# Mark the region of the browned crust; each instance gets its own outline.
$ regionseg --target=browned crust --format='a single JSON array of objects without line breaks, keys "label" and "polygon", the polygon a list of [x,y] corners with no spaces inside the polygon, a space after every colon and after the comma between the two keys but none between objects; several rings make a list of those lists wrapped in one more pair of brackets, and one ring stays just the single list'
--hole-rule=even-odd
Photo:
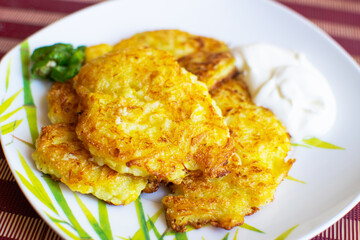
[{"label": "browned crust", "polygon": [[146,186],[143,190],[144,193],[151,193],[156,192],[159,188],[161,183],[157,180],[156,179],[151,177],[151,178],[148,179],[148,182]]},{"label": "browned crust", "polygon": [[63,83],[54,82],[49,92],[48,91],[47,99],[49,107],[49,111],[48,115],[51,123],[76,123],[78,115],[77,110],[79,100],[77,95],[74,89],[73,89],[71,81]]},{"label": "browned crust", "polygon": [[245,216],[253,214],[263,206],[272,201],[277,187],[287,174],[295,160],[291,159],[285,162],[285,158],[290,148],[289,135],[281,124],[272,113],[268,110],[253,104],[245,84],[241,81],[241,75],[237,74],[233,78],[223,81],[210,91],[213,98],[221,109],[230,130],[230,134],[235,144],[237,156],[241,159],[241,165],[233,158],[226,166],[229,174],[220,178],[209,178],[200,174],[189,175],[181,184],[169,186],[174,195],[163,197],[163,203],[165,208],[168,225],[176,231],[184,232],[187,226],[199,228],[207,224],[227,229],[243,224]]},{"label": "browned crust", "polygon": [[270,170],[265,167],[260,163],[254,163],[248,166],[241,166],[225,177],[216,179],[207,178],[202,176],[192,176],[185,179],[182,184],[171,186],[175,193],[175,195],[166,196],[163,200],[168,225],[174,230],[180,232],[186,231],[186,226],[192,226],[197,229],[207,224],[226,229],[230,229],[236,226],[242,225],[244,221],[244,217],[253,214],[262,206],[272,201],[277,185],[276,181],[273,177]]},{"label": "browned crust", "polygon": [[204,82],[208,87],[210,89],[214,88],[214,86],[225,79],[230,78],[236,71],[235,60],[230,51],[226,51],[224,52],[197,52],[183,57],[178,60],[179,64],[183,67],[188,71],[196,75],[199,81]]},{"label": "browned crust", "polygon": [[91,154],[85,149],[80,140],[76,137],[74,124],[63,123],[60,123],[42,127],[40,135],[36,143],[36,149],[32,156],[38,169],[47,174],[51,175],[52,178],[60,181],[68,186],[71,190],[80,192],[86,194],[92,194],[99,198],[116,205],[122,205],[127,204],[135,200],[146,186],[147,182],[145,178],[131,176],[129,175],[120,174],[106,166],[99,166],[93,162]]},{"label": "browned crust", "polygon": [[[197,81],[195,76],[181,68],[174,58],[167,52],[150,48],[127,48],[109,53],[86,64],[74,79],[74,87],[81,99],[80,106],[82,113],[79,117],[76,132],[79,138],[94,157],[95,161],[103,161],[107,165],[119,172],[137,170],[136,175],[141,176],[152,176],[160,181],[173,182],[179,183],[186,175],[188,171],[200,170],[210,177],[219,177],[227,173],[225,166],[235,150],[227,126],[204,85]],[[149,107],[156,103],[158,107]],[[130,132],[128,126],[132,127]]]},{"label": "browned crust", "polygon": [[117,49],[133,47],[149,47],[167,51],[174,56],[181,66],[198,77],[198,80],[206,84],[209,89],[212,89],[214,85],[235,71],[235,60],[228,47],[225,43],[216,39],[207,37],[194,35],[183,31],[175,30],[158,30],[139,33],[121,41],[113,47]]}]

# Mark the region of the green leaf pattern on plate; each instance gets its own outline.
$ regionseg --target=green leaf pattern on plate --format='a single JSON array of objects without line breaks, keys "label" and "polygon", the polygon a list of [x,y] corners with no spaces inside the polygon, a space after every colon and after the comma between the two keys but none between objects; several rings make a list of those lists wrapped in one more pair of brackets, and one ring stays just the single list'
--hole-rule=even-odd
[{"label": "green leaf pattern on plate", "polygon": [[31,148],[35,150],[35,145],[24,140],[17,137],[13,135],[12,136],[12,137],[18,140],[26,145]]},{"label": "green leaf pattern on plate", "polygon": [[311,146],[320,148],[331,149],[345,150],[345,148],[341,147],[335,145],[321,140],[317,138],[312,138],[308,139],[304,139],[303,142]]},{"label": "green leaf pattern on plate", "polygon": [[[58,212],[40,181],[35,175],[26,161],[22,155],[18,150],[18,154],[22,165],[26,173],[26,177],[18,171],[16,171],[21,181],[28,190],[35,196],[56,215],[60,218],[59,213]],[[66,223],[69,225],[79,233],[79,227],[81,229],[80,225],[72,214],[70,209],[67,204],[65,199],[62,195],[60,188],[57,183],[50,179],[49,177],[45,176],[44,178],[50,188],[50,189],[63,211],[71,222],[70,224],[63,220],[59,219],[56,221],[52,221],[58,225],[61,223]],[[78,235],[83,239],[90,239],[90,236],[82,229],[83,235]],[[51,221],[56,218],[50,217]],[[45,213],[49,216],[51,215]],[[78,227],[74,227],[74,225]]]},{"label": "green leaf pattern on plate", "polygon": [[234,236],[233,240],[236,240],[237,238],[238,233],[239,229],[240,228],[237,228],[235,233]]},{"label": "green leaf pattern on plate", "polygon": [[135,201],[135,205],[138,219],[140,227],[140,231],[138,236],[134,236],[132,239],[136,240],[137,239],[143,239],[148,240],[150,239],[149,230],[145,218],[145,216],[142,204],[140,197]]},{"label": "green leaf pattern on plate", "polygon": [[23,109],[23,105],[22,107],[20,107],[14,110],[9,113],[5,114],[1,116],[0,117],[0,123],[4,122],[5,121],[15,114],[16,113],[22,109]]},{"label": "green leaf pattern on plate", "polygon": [[304,139],[301,141],[304,143],[292,143],[292,146],[303,147],[309,148],[314,147],[327,149],[340,150],[345,150],[345,148],[337,146],[328,142],[321,140],[318,138],[312,137],[314,138]]},{"label": "green leaf pattern on plate", "polygon": [[287,230],[276,238],[275,240],[285,240],[291,233],[291,232],[295,230],[299,225],[296,225]]},{"label": "green leaf pattern on plate", "polygon": [[59,206],[60,206],[62,210],[65,214],[71,223],[71,225],[78,233],[81,238],[86,239],[90,239],[90,237],[80,225],[71,210],[60,188],[59,183],[54,181],[48,177],[44,175],[44,180],[45,180]]},{"label": "green leaf pattern on plate", "polygon": [[12,132],[20,125],[23,120],[21,119],[19,120],[15,120],[9,123],[2,126],[1,127],[1,134],[4,135],[5,135]]},{"label": "green leaf pattern on plate", "polygon": [[[168,232],[168,230],[167,228],[161,236],[159,236],[159,232],[156,226],[155,227],[155,223],[161,214],[163,214],[164,210],[161,208],[151,217],[148,216],[148,218],[149,220],[147,221],[148,225],[148,229],[151,230],[151,228],[154,232],[158,240],[162,240],[167,232]],[[149,225],[150,223],[150,227]]]},{"label": "green leaf pattern on plate", "polygon": [[77,195],[78,194],[74,193],[76,200],[83,211],[86,217],[93,228],[97,234],[100,238],[100,239],[104,240],[108,239],[108,238],[104,231],[91,212],[85,205]]},{"label": "green leaf pattern on plate", "polygon": [[248,224],[244,223],[244,224],[240,226],[242,228],[253,231],[259,233],[266,233]]},{"label": "green leaf pattern on plate", "polygon": [[[20,107],[8,113],[4,114],[9,108],[20,93],[21,93],[23,89],[21,89],[14,94],[10,97],[2,102],[0,105],[0,124],[1,124],[7,120],[16,113],[23,108],[21,107]],[[15,120],[9,123],[1,125],[1,135],[5,135],[12,132],[20,125],[23,120],[21,119],[19,120]],[[7,75],[8,74],[10,74],[10,71],[8,67]],[[8,81],[8,75],[5,80]]]},{"label": "green leaf pattern on plate", "polygon": [[[326,149],[339,150],[345,150],[345,148],[337,146],[328,142],[323,141],[318,138],[312,137],[314,138],[304,139],[301,141],[304,143],[293,143],[290,145],[298,147],[312,148],[313,147]],[[306,184],[304,181],[297,179],[291,176],[287,176],[286,179],[297,182],[301,183]]]},{"label": "green leaf pattern on plate", "polygon": [[297,182],[304,184],[306,184],[306,182],[300,180],[293,177],[289,175],[286,177],[286,179]]},{"label": "green leaf pattern on plate", "polygon": [[186,232],[182,233],[178,232],[176,233],[175,234],[175,239],[178,240],[188,240]]},{"label": "green leaf pattern on plate", "polygon": [[19,176],[23,184],[45,205],[51,210],[57,214],[58,214],[57,210],[56,209],[52,203],[45,189],[39,180],[35,175],[28,164],[25,159],[19,151],[18,150],[18,155],[20,159],[22,165],[26,173],[28,179],[25,178],[21,173],[17,171],[17,173]]},{"label": "green leaf pattern on plate", "polygon": [[35,142],[39,134],[37,123],[37,113],[35,104],[33,98],[31,89],[30,68],[30,54],[29,45],[27,41],[25,41],[21,44],[20,51],[22,67],[22,72],[24,91],[24,105],[27,117],[29,127],[32,140],[33,144],[35,144]]},{"label": "green leaf pattern on plate", "polygon": [[75,235],[63,226],[60,224],[58,223],[60,222],[55,222],[55,223],[59,229],[60,229],[66,234],[72,238],[70,239],[77,240],[81,240],[85,238],[79,238],[79,237]]},{"label": "green leaf pattern on plate", "polygon": [[14,94],[9,98],[3,102],[0,106],[0,115],[4,113],[10,106],[18,95],[21,93],[22,89],[20,90]]},{"label": "green leaf pattern on plate", "polygon": [[113,240],[113,236],[110,223],[109,221],[109,217],[106,204],[104,201],[98,200],[99,218],[100,225],[102,229],[103,229],[106,235],[109,240]]},{"label": "green leaf pattern on plate", "polygon": [[[147,232],[150,237],[150,231],[153,230],[158,240],[160,240],[164,238],[168,233],[167,229],[161,236],[155,225],[155,223],[164,210],[161,208],[151,217],[148,216],[148,220],[146,222],[146,226],[142,225],[140,225],[140,227],[130,239],[135,240],[140,240],[144,239],[143,237],[145,236],[144,231],[148,231]],[[139,216],[145,220],[145,215],[140,198],[136,200],[138,204],[137,205],[135,201],[135,206],[138,216]],[[119,237],[121,239],[127,239],[129,238]],[[138,221],[140,222],[139,217],[138,217]]]},{"label": "green leaf pattern on plate", "polygon": [[9,85],[10,74],[11,68],[11,63],[12,61],[10,57],[7,67],[6,77],[5,84],[5,93],[7,92]]},{"label": "green leaf pattern on plate", "polygon": [[228,240],[229,234],[228,232],[222,239],[223,240]]},{"label": "green leaf pattern on plate", "polygon": [[148,222],[150,223],[150,228],[148,229],[152,229],[157,239],[159,240],[163,239],[166,232],[165,230],[165,233],[161,235],[156,226],[155,225],[154,221],[151,219],[149,215],[148,216],[148,220],[149,218]]},{"label": "green leaf pattern on plate", "polygon": [[305,144],[295,143],[291,143],[292,146],[296,147],[300,147],[311,148],[311,146]]}]

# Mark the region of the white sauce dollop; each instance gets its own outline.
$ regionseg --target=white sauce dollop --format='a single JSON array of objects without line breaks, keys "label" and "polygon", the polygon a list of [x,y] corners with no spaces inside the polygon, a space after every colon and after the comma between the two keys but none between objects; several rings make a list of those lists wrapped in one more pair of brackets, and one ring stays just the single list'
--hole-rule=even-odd
[{"label": "white sauce dollop", "polygon": [[333,125],[336,117],[336,106],[334,96],[326,79],[307,59],[304,54],[284,49],[264,43],[235,47],[232,51],[236,59],[237,67],[244,73],[244,79],[247,84],[254,103],[260,106],[270,109],[284,125],[292,137],[293,141],[301,140],[306,138],[323,136]]}]

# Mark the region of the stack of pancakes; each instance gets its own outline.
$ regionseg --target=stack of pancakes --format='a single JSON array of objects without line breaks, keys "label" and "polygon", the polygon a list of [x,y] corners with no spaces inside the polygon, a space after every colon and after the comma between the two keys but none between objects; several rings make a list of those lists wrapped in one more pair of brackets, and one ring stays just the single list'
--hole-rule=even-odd
[{"label": "stack of pancakes", "polygon": [[176,231],[185,231],[187,224],[198,228],[208,223],[228,229],[243,223],[244,216],[252,214],[262,206],[272,201],[277,187],[290,170],[294,160],[284,161],[290,149],[290,136],[270,110],[254,105],[235,65],[235,60],[226,44],[215,39],[198,36],[177,30],[160,30],[139,33],[112,46],[102,44],[86,48],[87,62],[73,79],[65,83],[54,83],[48,95],[50,125],[42,128],[33,157],[37,166],[41,171],[66,184],[71,190],[88,193],[115,205],[124,205],[133,201],[143,192],[155,192],[162,182],[171,189],[172,194],[162,198],[169,226]]}]

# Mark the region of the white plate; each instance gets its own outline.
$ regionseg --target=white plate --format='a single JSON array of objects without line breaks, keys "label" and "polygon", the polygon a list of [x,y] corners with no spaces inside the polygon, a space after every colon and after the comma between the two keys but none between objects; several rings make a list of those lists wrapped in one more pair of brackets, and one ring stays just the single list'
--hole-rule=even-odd
[{"label": "white plate", "polygon": [[[218,38],[233,46],[246,43],[265,42],[304,52],[310,60],[327,78],[336,97],[338,113],[335,126],[322,140],[344,148],[344,150],[296,147],[295,156],[297,160],[289,175],[306,183],[286,180],[280,185],[273,202],[254,215],[245,218],[246,223],[264,232],[262,233],[242,228],[236,228],[230,231],[207,227],[186,233],[188,239],[221,239],[229,232],[229,239],[273,239],[308,239],[317,234],[333,223],[360,201],[360,147],[360,131],[358,121],[360,117],[360,109],[357,105],[360,101],[360,72],[358,67],[348,54],[324,33],[296,14],[274,2],[263,0],[193,0],[122,0],[102,3],[76,13],[46,28],[27,39],[31,50],[40,46],[61,42],[71,43],[75,45],[89,45],[101,43],[114,43],[137,32],[158,29],[180,29],[196,34]],[[22,108],[5,121],[3,117],[24,105],[23,75],[21,71],[20,46],[17,46],[4,57],[0,65],[0,100],[7,99],[14,95],[14,100],[5,112],[0,113],[1,127],[10,126],[14,123],[20,123],[14,131],[1,136],[4,151],[11,169],[20,187],[32,205],[43,219],[65,239],[75,238],[81,231],[74,230],[70,225],[78,229],[76,222],[92,239],[106,239],[106,235],[101,238],[101,230],[95,231],[93,227],[98,221],[100,228],[110,229],[114,239],[134,237],[140,226],[135,204],[123,207],[105,206],[94,197],[76,194],[84,205],[92,214],[94,219],[89,221],[74,194],[62,184],[52,192],[41,173],[35,169],[31,156],[33,149],[19,139],[32,143],[32,138],[29,130],[32,123],[31,111],[36,111],[38,129],[48,124],[45,95],[51,84],[42,81],[32,80],[31,89],[36,108],[30,107]],[[159,194],[142,195],[141,201],[146,220],[161,208]],[[154,223],[158,231],[162,233],[167,229],[163,214]],[[68,205],[68,211],[58,197],[63,195]],[[152,229],[149,237],[157,239]],[[67,216],[76,221],[71,222]],[[21,163],[21,155],[25,159]],[[26,164],[30,168],[26,172]],[[166,238],[174,239],[174,235]],[[49,208],[51,204],[55,209]]]}]

